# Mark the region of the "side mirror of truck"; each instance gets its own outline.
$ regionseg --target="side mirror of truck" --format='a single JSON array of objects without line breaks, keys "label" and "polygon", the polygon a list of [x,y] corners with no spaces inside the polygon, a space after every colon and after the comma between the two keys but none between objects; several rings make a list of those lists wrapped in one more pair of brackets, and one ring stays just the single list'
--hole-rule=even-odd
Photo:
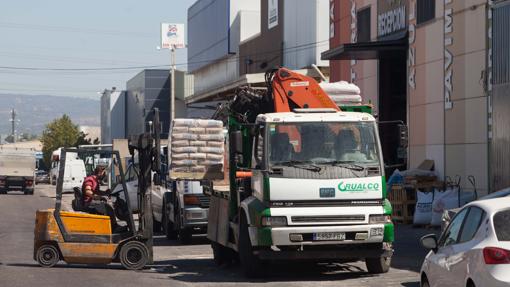
[{"label": "side mirror of truck", "polygon": [[232,134],[232,139],[233,151],[237,154],[242,154],[243,152],[243,139],[241,131],[234,131]]}]

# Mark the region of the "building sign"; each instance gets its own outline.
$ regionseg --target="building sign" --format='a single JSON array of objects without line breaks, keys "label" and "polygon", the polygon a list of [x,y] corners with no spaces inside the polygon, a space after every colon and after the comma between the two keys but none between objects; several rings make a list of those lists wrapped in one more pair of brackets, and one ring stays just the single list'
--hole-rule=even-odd
[{"label": "building sign", "polygon": [[378,24],[378,37],[383,37],[406,29],[408,21],[407,17],[408,5],[408,1],[402,0],[379,0],[378,3],[378,16],[377,20]]},{"label": "building sign", "polygon": [[280,0],[268,0],[268,29],[272,29],[272,28],[277,26],[278,24],[278,1]]},{"label": "building sign", "polygon": [[[356,2],[355,0],[351,0],[351,43],[356,43],[357,41],[357,17]],[[351,59],[350,65],[351,67],[350,71],[351,77],[351,82],[355,82],[356,78],[356,74],[354,70],[354,66],[356,65],[356,61],[355,59]]]},{"label": "building sign", "polygon": [[174,49],[185,48],[185,44],[184,37],[185,33],[184,24],[161,23],[161,48],[165,49],[169,49],[174,48]]},{"label": "building sign", "polygon": [[408,42],[409,40],[408,57],[408,85],[411,89],[416,90],[416,44],[415,46],[416,39],[416,0],[410,0],[409,6],[410,8],[409,15]]},{"label": "building sign", "polygon": [[453,36],[453,0],[445,0],[444,9],[444,94],[445,110],[452,109],[453,105],[451,99],[452,94],[453,90],[453,56],[450,50],[451,50],[454,41]]}]

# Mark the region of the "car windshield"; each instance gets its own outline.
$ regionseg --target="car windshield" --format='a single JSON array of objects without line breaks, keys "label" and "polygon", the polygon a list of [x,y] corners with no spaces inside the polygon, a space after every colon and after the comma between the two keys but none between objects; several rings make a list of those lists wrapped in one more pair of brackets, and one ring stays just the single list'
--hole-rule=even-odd
[{"label": "car windshield", "polygon": [[510,241],[510,210],[504,210],[506,211],[501,211],[495,214],[493,218],[494,227],[495,229],[496,235],[499,241]]},{"label": "car windshield", "polygon": [[299,163],[332,165],[341,164],[374,164],[379,163],[379,149],[375,129],[375,123],[371,122],[304,122],[300,123],[269,124],[269,157],[270,165],[281,165],[287,163]]}]

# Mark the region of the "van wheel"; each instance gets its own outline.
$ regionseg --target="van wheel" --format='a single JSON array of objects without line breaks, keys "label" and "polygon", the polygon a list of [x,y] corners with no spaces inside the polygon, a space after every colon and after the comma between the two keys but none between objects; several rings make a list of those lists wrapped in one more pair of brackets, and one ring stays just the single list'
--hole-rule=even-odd
[{"label": "van wheel", "polygon": [[121,263],[123,267],[129,270],[139,270],[143,268],[147,264],[148,260],[148,251],[145,245],[138,241],[130,241],[122,246],[119,254],[119,258]]},{"label": "van wheel", "polygon": [[372,274],[377,274],[386,273],[389,271],[391,263],[391,257],[382,257],[378,258],[366,258],[365,261],[368,272]]},{"label": "van wheel", "polygon": [[248,224],[246,219],[243,214],[241,217],[241,222],[239,230],[239,255],[242,269],[245,276],[249,278],[255,278],[260,277],[263,273],[263,266],[262,261],[253,254],[254,249],[251,243],[248,230]]},{"label": "van wheel", "polygon": [[47,244],[42,246],[38,248],[36,255],[36,259],[40,266],[48,268],[52,267],[56,265],[60,259],[59,256],[59,252],[57,248],[55,246]]}]

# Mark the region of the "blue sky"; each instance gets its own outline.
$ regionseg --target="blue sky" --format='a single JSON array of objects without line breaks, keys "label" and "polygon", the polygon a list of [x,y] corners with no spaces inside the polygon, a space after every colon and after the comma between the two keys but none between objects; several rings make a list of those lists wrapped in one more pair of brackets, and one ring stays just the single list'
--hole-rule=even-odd
[{"label": "blue sky", "polygon": [[[3,1],[0,5],[0,66],[9,67],[60,68],[98,68],[169,65],[170,59],[169,51],[155,49],[160,43],[160,22],[186,23],[187,9],[196,0],[152,0],[148,1],[132,0],[89,0],[85,1],[63,0],[17,0],[15,1]],[[97,92],[110,87],[124,88],[127,80],[138,73],[139,69],[111,71],[35,71],[0,69],[0,93],[32,94],[82,97],[99,99]],[[177,52],[177,64],[186,63],[186,52],[183,48]],[[180,65],[177,69],[185,69],[186,65]]]}]

